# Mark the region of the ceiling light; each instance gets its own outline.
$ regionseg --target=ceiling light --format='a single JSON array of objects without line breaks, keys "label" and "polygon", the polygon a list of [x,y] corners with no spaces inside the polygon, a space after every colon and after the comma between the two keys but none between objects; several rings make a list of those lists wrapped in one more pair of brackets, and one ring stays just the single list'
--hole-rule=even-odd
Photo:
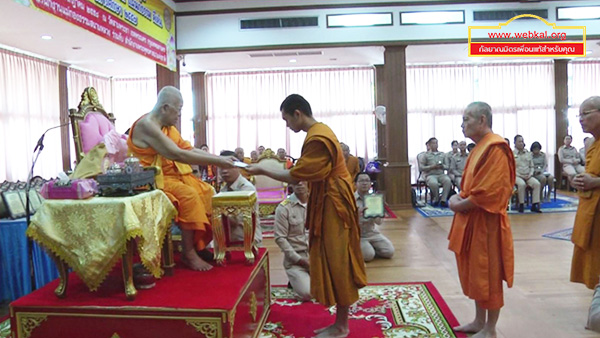
[{"label": "ceiling light", "polygon": [[291,63],[295,63],[298,61],[295,59],[290,59],[289,62]]},{"label": "ceiling light", "polygon": [[436,24],[450,24],[459,23],[457,24],[465,23],[464,16],[464,11],[461,10],[457,11],[432,11],[410,12],[400,12],[400,24],[403,25]]},{"label": "ceiling light", "polygon": [[43,35],[40,37],[44,40],[51,40],[52,38],[52,36],[48,35]]},{"label": "ceiling light", "polygon": [[82,48],[83,47],[75,46],[71,48],[74,50],[81,50]]},{"label": "ceiling light", "polygon": [[393,25],[392,13],[372,13],[368,14],[349,14],[331,15],[327,15],[327,27],[353,27],[376,26],[389,26]]},{"label": "ceiling light", "polygon": [[586,50],[586,56],[592,54],[593,54],[593,50]]},{"label": "ceiling light", "polygon": [[571,20],[594,19],[600,19],[600,6],[588,6],[584,7],[557,7],[557,20]]},{"label": "ceiling light", "polygon": [[110,62],[108,63],[113,62],[115,61],[115,60],[111,58],[109,58],[105,60],[107,61],[105,62]]}]

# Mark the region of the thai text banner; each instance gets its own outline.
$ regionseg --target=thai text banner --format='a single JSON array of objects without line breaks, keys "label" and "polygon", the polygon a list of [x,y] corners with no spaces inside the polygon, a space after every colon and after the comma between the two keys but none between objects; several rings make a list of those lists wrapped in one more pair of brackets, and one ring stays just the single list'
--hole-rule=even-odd
[{"label": "thai text banner", "polygon": [[31,0],[32,7],[60,18],[116,43],[148,58],[172,70],[176,70],[175,39],[174,12],[160,0]]},{"label": "thai text banner", "polygon": [[[541,17],[529,14],[522,14],[514,17],[504,23],[500,23],[496,26],[469,26],[469,56],[520,57],[570,57],[585,56],[586,51],[585,26],[559,26],[554,23],[550,23]],[[519,25],[508,25],[519,17],[530,20],[520,20]],[[525,25],[529,29],[522,30]]]}]

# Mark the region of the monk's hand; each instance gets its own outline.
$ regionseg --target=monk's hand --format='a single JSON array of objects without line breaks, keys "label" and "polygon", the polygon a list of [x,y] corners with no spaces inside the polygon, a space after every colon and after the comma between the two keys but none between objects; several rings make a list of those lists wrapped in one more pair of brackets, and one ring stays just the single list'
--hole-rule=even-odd
[{"label": "monk's hand", "polygon": [[233,168],[234,166],[234,162],[238,159],[233,156],[219,156],[220,160],[218,164],[216,165],[222,168]]},{"label": "monk's hand", "polygon": [[449,204],[449,208],[453,211],[458,212],[461,210],[458,210],[458,205],[462,200],[462,198],[457,194],[451,196],[448,202]]},{"label": "monk's hand", "polygon": [[249,166],[244,169],[251,175],[263,175],[264,172],[262,168],[257,164],[250,164]]},{"label": "monk's hand", "polygon": [[589,190],[594,188],[593,183],[593,178],[590,174],[586,173],[582,173],[575,176],[573,180],[573,183],[576,189],[584,191]]}]

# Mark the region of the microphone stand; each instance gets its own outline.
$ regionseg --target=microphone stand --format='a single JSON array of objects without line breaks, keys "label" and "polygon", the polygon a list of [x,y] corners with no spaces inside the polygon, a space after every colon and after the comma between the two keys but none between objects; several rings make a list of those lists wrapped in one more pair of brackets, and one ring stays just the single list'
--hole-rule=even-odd
[{"label": "microphone stand", "polygon": [[[37,143],[32,156],[32,164],[28,176],[25,188],[26,200],[25,206],[26,216],[26,227],[29,228],[31,220],[30,209],[30,199],[31,181],[33,177],[34,168],[40,154],[44,147],[43,141],[46,133],[51,130],[54,129],[69,125],[71,123],[66,123],[54,127],[48,128],[41,136]],[[30,238],[27,241],[27,251],[30,255],[29,266],[30,264],[32,290],[35,290],[35,272],[33,264],[33,242]]]}]

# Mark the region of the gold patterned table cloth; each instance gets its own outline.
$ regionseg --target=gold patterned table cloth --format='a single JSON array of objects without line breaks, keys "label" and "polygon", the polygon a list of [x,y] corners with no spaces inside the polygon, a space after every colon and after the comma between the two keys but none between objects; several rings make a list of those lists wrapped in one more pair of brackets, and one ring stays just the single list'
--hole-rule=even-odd
[{"label": "gold patterned table cloth", "polygon": [[157,278],[163,274],[161,267],[161,251],[164,238],[177,211],[166,195],[160,189],[128,197],[96,197],[84,200],[46,200],[33,216],[26,234],[57,256],[71,267],[92,292],[96,290],[127,249],[127,241],[137,237],[137,245],[142,264]]}]

